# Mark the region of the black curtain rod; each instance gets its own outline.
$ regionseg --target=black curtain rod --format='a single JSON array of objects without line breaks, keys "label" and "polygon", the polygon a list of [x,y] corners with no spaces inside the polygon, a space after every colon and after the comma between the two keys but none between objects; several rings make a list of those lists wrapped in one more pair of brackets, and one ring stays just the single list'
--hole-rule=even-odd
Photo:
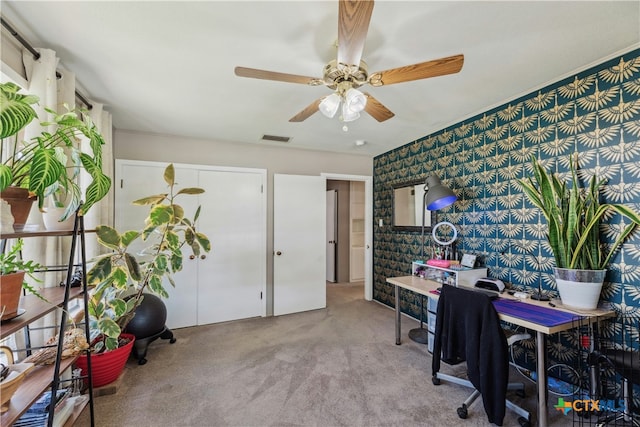
[{"label": "black curtain rod", "polygon": [[[24,39],[1,15],[0,17],[0,21],[2,25],[8,30],[10,34],[26,48],[33,56],[35,60],[39,59],[41,55],[31,46],[29,42]],[[94,107],[80,92],[76,90],[74,95],[90,110]],[[60,73],[56,71],[56,76],[58,79],[62,77]]]}]

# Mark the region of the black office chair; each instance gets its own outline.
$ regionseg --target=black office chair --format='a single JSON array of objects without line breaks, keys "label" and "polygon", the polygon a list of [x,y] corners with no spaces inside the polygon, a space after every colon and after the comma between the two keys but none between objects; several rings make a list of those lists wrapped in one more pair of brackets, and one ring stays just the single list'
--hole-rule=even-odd
[{"label": "black office chair", "polygon": [[[470,405],[481,395],[488,421],[501,426],[507,407],[520,415],[518,421],[522,427],[529,427],[531,423],[531,414],[506,398],[507,390],[517,390],[524,397],[524,383],[508,383],[509,369],[509,346],[518,340],[530,338],[530,334],[512,334],[508,339],[489,296],[485,294],[451,286],[443,286],[438,300],[433,355],[433,374],[432,381],[434,385],[439,385],[443,380],[474,389],[473,393],[457,409],[458,416],[463,419],[467,418]],[[454,365],[466,361],[468,380],[440,372],[440,360],[450,365]]]},{"label": "black office chair", "polygon": [[620,412],[614,412],[602,418],[598,418],[597,426],[605,426],[613,422],[615,426],[618,421],[631,424],[636,427],[640,427],[640,415],[637,408],[633,406],[632,391],[633,384],[640,385],[640,352],[620,349],[603,349],[589,354],[587,361],[591,370],[591,391],[592,399],[598,399],[603,397],[602,395],[600,377],[600,369],[604,363],[611,367],[615,372],[621,376],[623,380],[622,389],[622,394],[624,409]]}]

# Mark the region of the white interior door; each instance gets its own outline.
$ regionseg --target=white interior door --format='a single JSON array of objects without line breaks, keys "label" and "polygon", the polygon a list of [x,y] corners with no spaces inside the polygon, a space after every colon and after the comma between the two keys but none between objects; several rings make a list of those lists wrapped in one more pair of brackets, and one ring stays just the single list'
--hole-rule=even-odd
[{"label": "white interior door", "polygon": [[328,190],[326,193],[326,216],[327,220],[326,224],[326,280],[330,282],[336,282],[336,246],[337,232],[336,228],[337,222],[337,190]]},{"label": "white interior door", "polygon": [[265,267],[266,250],[264,236],[266,221],[264,214],[263,174],[221,171],[199,171],[199,185],[206,190],[207,198],[203,199],[201,216],[199,221],[201,229],[205,230],[212,243],[212,249],[205,259],[199,261],[198,325],[254,317],[263,315],[264,300],[263,287],[266,278]]},{"label": "white interior door", "polygon": [[325,244],[326,234],[326,178],[318,176],[305,176],[274,174],[274,316],[322,308],[326,307],[326,248]]},{"label": "white interior door", "polygon": [[[116,168],[118,186],[115,192],[115,221],[116,229],[122,232],[126,230],[136,230],[142,228],[150,207],[131,205],[132,201],[148,196],[167,192],[167,185],[162,176],[167,164],[137,162],[132,164],[126,163],[119,163]],[[164,285],[169,294],[169,299],[164,301],[167,308],[167,327],[175,328],[197,325],[197,314],[196,307],[198,295],[198,278],[197,263],[185,257],[182,270],[174,276],[176,289],[165,281]],[[181,187],[190,186],[197,186],[197,170],[181,168],[175,168],[176,181]],[[198,197],[188,196],[181,199],[176,199],[176,203],[181,204],[189,216],[193,215],[198,205]],[[141,248],[148,244],[146,243],[136,245]],[[135,250],[135,246],[130,247]]]}]

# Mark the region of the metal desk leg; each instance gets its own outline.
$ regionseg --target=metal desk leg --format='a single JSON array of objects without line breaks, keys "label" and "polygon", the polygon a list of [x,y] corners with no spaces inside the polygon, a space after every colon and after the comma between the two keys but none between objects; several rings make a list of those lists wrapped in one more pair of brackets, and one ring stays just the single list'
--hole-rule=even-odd
[{"label": "metal desk leg", "polygon": [[537,331],[536,334],[537,360],[537,380],[538,402],[538,426],[543,427],[547,427],[548,423],[548,413],[547,404],[548,400],[547,377],[547,367],[546,336],[543,332]]},{"label": "metal desk leg", "polygon": [[401,345],[401,321],[400,298],[400,290],[398,285],[395,285],[395,305],[396,317],[395,321],[396,331],[396,345]]}]

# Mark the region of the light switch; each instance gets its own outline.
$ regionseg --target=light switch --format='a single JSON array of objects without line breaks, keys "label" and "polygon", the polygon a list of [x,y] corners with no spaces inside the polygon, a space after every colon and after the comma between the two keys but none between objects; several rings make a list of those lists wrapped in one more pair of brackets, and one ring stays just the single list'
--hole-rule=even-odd
[{"label": "light switch", "polygon": [[383,219],[379,219],[379,227],[383,227],[384,225],[384,221]]}]

